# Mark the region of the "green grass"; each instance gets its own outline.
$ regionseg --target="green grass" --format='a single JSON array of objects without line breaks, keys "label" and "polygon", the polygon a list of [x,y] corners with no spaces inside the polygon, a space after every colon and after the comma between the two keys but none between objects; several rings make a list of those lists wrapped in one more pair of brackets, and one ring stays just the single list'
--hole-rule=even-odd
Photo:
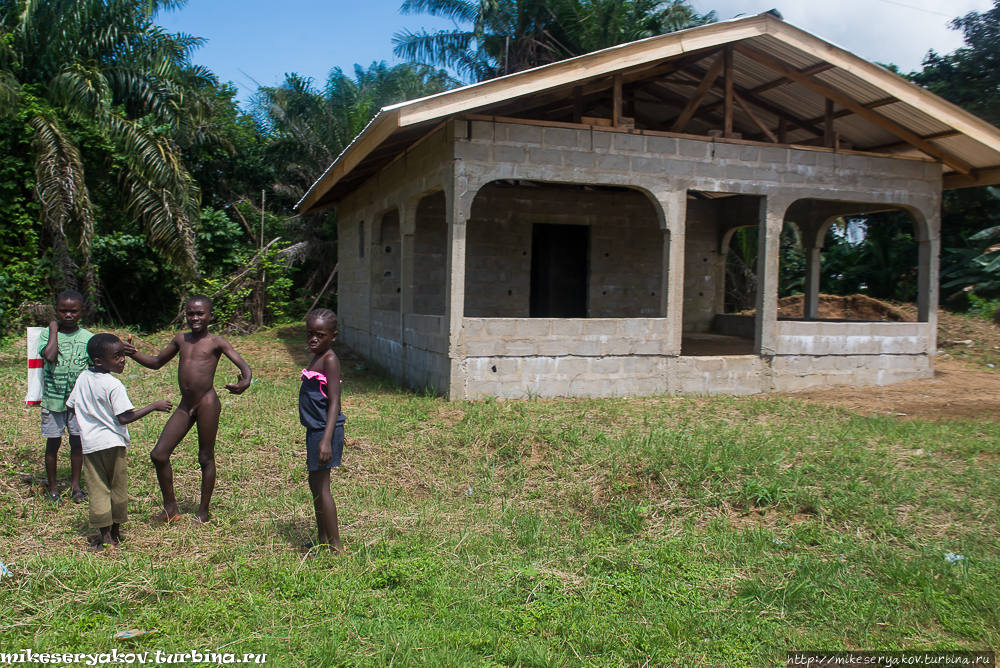
[{"label": "green grass", "polygon": [[[306,360],[299,328],[284,328],[233,341],[254,368],[256,381],[243,397],[226,397],[217,450],[220,475],[210,526],[153,527],[147,521],[161,506],[147,454],[166,418],[154,415],[132,426],[129,540],[115,559],[88,554],[85,505],[52,510],[16,479],[18,471],[42,472],[37,410],[23,409],[23,352],[7,346],[0,355],[0,475],[0,557],[16,575],[0,582],[0,650],[105,651],[116,648],[266,652],[271,666],[778,666],[790,649],[978,649],[1000,645],[1000,426],[984,421],[929,422],[869,416],[788,399],[744,397],[449,402],[401,391],[385,376],[344,363],[348,445],[333,484],[349,555],[305,560],[296,548],[315,531],[304,473],[304,434],[296,414],[298,371]],[[173,368],[156,373],[130,366],[123,376],[134,404],[177,396]],[[183,509],[194,512],[199,481],[195,439],[190,435],[175,454],[175,476]],[[110,635],[125,628],[160,629],[145,639],[115,644]],[[160,333],[139,345],[152,350],[166,338]],[[235,375],[223,360],[217,386]],[[961,553],[967,560],[948,565],[944,552]]]}]

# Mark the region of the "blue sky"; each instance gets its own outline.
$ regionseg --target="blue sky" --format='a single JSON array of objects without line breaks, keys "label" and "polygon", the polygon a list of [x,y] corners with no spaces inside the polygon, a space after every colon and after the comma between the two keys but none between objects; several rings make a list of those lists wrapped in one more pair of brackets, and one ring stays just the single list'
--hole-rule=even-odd
[{"label": "blue sky", "polygon": [[[257,85],[277,85],[289,71],[322,81],[335,65],[351,72],[355,63],[370,64],[374,59],[397,63],[392,54],[392,35],[404,27],[414,30],[424,27],[430,30],[452,27],[449,22],[424,15],[400,16],[398,9],[403,0],[270,0],[191,0],[183,10],[162,15],[158,21],[169,30],[204,37],[209,42],[195,54],[195,61],[210,68],[224,81],[232,81],[240,87],[240,99],[245,101]],[[961,45],[961,35],[947,28],[948,19],[972,11],[985,11],[992,6],[991,0],[776,0],[690,0],[700,12],[716,10],[721,20],[741,14],[756,14],[776,6],[787,21],[873,61],[895,63],[905,70],[917,69],[929,48],[945,54]]]}]

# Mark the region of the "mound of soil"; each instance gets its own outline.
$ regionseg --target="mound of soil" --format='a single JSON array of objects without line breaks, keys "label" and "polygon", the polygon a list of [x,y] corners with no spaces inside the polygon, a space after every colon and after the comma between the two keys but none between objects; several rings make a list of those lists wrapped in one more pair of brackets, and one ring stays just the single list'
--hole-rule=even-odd
[{"label": "mound of soil", "polygon": [[[917,321],[915,317],[887,303],[871,297],[859,294],[848,296],[840,296],[821,294],[819,298],[819,318],[824,319],[912,322]],[[778,300],[778,318],[802,318],[804,314],[804,295],[795,295]]]}]

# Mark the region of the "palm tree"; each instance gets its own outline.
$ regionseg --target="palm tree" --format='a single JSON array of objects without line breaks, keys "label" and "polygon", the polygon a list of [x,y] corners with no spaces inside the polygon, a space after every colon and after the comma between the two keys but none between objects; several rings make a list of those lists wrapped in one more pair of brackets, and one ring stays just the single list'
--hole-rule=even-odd
[{"label": "palm tree", "polygon": [[567,56],[576,56],[633,41],[715,22],[717,14],[713,11],[701,16],[683,0],[556,0],[561,25],[565,26],[567,36],[564,42],[568,49]]},{"label": "palm tree", "polygon": [[[97,290],[89,260],[97,212],[87,185],[87,169],[103,170],[120,209],[142,225],[150,245],[187,276],[197,272],[192,228],[199,215],[200,190],[182,162],[181,147],[220,141],[206,130],[212,108],[198,91],[215,81],[207,70],[192,65],[188,56],[201,41],[190,36],[168,34],[152,22],[158,12],[183,6],[187,0],[0,0],[0,118],[17,118],[29,137],[35,175],[34,196],[41,205],[42,221],[67,285],[74,285],[77,266],[71,254],[71,246],[79,251],[87,291]],[[83,147],[77,136],[97,138]]]},{"label": "palm tree", "polygon": [[643,38],[675,31],[716,21],[715,12],[700,15],[683,0],[405,0],[400,10],[402,14],[423,13],[452,20],[464,27],[432,33],[403,30],[393,37],[395,55],[408,61],[425,63],[451,68],[469,81],[482,81]]},{"label": "palm tree", "polygon": [[278,87],[260,87],[251,102],[251,110],[268,141],[267,155],[279,177],[273,189],[277,194],[289,197],[292,204],[298,200],[335,159],[383,107],[416,98],[438,93],[458,85],[446,72],[421,65],[404,64],[390,67],[384,62],[375,62],[366,69],[356,64],[353,79],[337,67],[332,70],[323,88],[318,88],[312,80],[292,73]]},{"label": "palm tree", "polygon": [[469,81],[481,81],[557,61],[564,50],[557,38],[559,27],[557,17],[546,0],[405,0],[400,10],[403,14],[423,13],[452,20],[467,27],[429,33],[425,29],[415,33],[404,29],[393,37],[395,55],[408,61],[450,68]]}]

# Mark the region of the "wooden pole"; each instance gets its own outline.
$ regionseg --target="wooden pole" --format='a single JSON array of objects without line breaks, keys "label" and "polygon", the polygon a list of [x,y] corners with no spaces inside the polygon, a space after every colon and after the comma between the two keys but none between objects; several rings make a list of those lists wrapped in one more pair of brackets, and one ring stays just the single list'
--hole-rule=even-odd
[{"label": "wooden pole", "polygon": [[787,144],[788,123],[786,119],[780,117],[778,128],[778,142],[782,144]]},{"label": "wooden pole", "polygon": [[725,48],[724,55],[724,117],[723,136],[731,139],[733,132],[733,51],[731,46]]},{"label": "wooden pole", "polygon": [[834,102],[830,99],[825,99],[825,106],[824,131],[824,146],[827,148],[836,148],[835,144],[834,121]]},{"label": "wooden pole", "polygon": [[622,104],[622,78],[620,73],[613,76],[613,93],[612,116],[612,127],[618,127],[621,114]]},{"label": "wooden pole", "polygon": [[330,283],[338,271],[339,263],[334,266],[334,268],[323,287],[308,310],[307,314],[313,310],[320,299],[323,295],[327,289]]}]

